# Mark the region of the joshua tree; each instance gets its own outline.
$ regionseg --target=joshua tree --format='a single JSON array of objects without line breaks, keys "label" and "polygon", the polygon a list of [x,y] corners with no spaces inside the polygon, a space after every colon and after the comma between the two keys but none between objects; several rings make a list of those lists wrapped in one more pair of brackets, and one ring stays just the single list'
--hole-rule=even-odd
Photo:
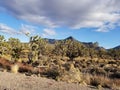
[{"label": "joshua tree", "polygon": [[83,48],[84,46],[84,45],[76,41],[72,40],[66,40],[58,42],[55,46],[55,48],[54,52],[58,55],[67,56],[72,60],[73,60],[73,58],[80,56],[82,56],[83,52],[82,53],[82,49],[85,49]]},{"label": "joshua tree", "polygon": [[73,60],[73,58],[80,56],[82,56],[82,49],[83,45],[80,43],[76,41],[68,40],[66,41],[67,49],[66,55],[72,60]]},{"label": "joshua tree", "polygon": [[67,47],[65,44],[65,41],[60,41],[55,43],[55,47],[53,51],[54,54],[64,56],[66,55]]},{"label": "joshua tree", "polygon": [[12,57],[13,60],[13,57],[16,61],[17,60],[20,58],[20,54],[22,50],[21,43],[19,39],[13,38],[9,38],[8,42],[9,46],[10,53]]},{"label": "joshua tree", "polygon": [[40,37],[40,36],[37,35],[35,36],[30,37],[30,47],[31,49],[29,57],[31,57],[28,59],[32,59],[30,61],[36,60],[39,59],[39,56],[46,54],[47,46],[47,44],[45,40]]},{"label": "joshua tree", "polygon": [[5,45],[5,39],[3,35],[0,35],[0,54],[2,55],[4,53]]}]

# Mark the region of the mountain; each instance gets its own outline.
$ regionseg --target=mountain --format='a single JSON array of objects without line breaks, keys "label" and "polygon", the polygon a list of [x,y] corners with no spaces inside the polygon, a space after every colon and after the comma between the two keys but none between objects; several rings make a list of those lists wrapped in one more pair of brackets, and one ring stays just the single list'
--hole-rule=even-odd
[{"label": "mountain", "polygon": [[93,42],[82,42],[86,47],[93,48],[94,46],[97,47],[96,44],[95,46]]},{"label": "mountain", "polygon": [[64,39],[59,39],[61,40],[54,39],[44,38],[44,40],[45,40],[49,43],[51,44],[55,44],[56,42],[69,40],[76,41],[77,41],[74,37],[70,36]]},{"label": "mountain", "polygon": [[44,38],[44,41],[45,39],[48,43],[53,44],[54,44],[59,40],[53,39]]},{"label": "mountain", "polygon": [[[84,45],[88,48],[93,48],[97,50],[105,50],[103,51],[107,50],[111,50],[110,49],[106,49],[103,47],[99,46],[99,43],[97,42],[83,42],[79,41],[72,36],[70,36],[64,39],[61,39],[57,40],[59,39],[55,39],[43,38],[50,44],[55,44],[56,42],[69,40],[78,42]],[[120,49],[120,45],[118,46],[117,46],[111,49]]]},{"label": "mountain", "polygon": [[64,39],[56,40],[58,39],[53,39],[43,38],[50,44],[55,44],[56,42],[69,40],[81,43],[82,44],[89,48],[95,48],[97,50],[103,49],[102,50],[104,49],[105,51],[105,48],[99,46],[98,42],[93,42],[95,43],[91,42],[81,42],[76,39],[72,36],[70,36]]},{"label": "mountain", "polygon": [[63,40],[68,40],[77,41],[74,37],[70,36],[65,39]]},{"label": "mountain", "polygon": [[120,45],[118,46],[117,46],[111,49],[120,49]]},{"label": "mountain", "polygon": [[70,40],[78,42],[84,45],[89,48],[95,48],[97,50],[102,50],[100,49],[105,50],[105,48],[99,46],[98,42],[93,42],[95,43],[91,42],[81,42],[75,39],[74,37],[70,36],[65,39],[63,40]]}]

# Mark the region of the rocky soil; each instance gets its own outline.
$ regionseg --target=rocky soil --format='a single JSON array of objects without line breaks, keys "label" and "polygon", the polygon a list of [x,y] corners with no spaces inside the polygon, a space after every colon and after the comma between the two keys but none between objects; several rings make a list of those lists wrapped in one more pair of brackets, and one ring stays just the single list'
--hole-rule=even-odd
[{"label": "rocky soil", "polygon": [[41,77],[33,76],[27,76],[23,74],[17,73],[17,74],[6,72],[0,72],[0,90],[95,90],[95,88],[90,87],[82,85],[75,84],[71,83],[60,82],[54,81],[54,80]]}]

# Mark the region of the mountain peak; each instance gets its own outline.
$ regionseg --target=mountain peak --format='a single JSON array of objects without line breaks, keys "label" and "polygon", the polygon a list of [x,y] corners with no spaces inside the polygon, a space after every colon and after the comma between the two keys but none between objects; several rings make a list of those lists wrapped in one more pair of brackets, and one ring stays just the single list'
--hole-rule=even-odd
[{"label": "mountain peak", "polygon": [[65,39],[66,40],[75,40],[75,38],[71,36],[70,36]]}]

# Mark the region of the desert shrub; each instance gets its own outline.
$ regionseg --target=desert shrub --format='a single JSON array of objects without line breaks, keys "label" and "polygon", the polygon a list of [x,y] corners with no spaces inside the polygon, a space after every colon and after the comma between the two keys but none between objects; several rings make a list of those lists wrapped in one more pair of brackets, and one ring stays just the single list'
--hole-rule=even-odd
[{"label": "desert shrub", "polygon": [[67,72],[68,71],[69,71],[72,64],[73,66],[73,63],[71,62],[66,62],[63,66]]},{"label": "desert shrub", "polygon": [[107,72],[112,73],[117,72],[117,69],[112,67],[104,67],[104,70]]},{"label": "desert shrub", "polygon": [[101,84],[102,83],[100,79],[99,80],[97,76],[93,76],[95,77],[91,77],[90,80],[90,85],[95,86],[97,86]]},{"label": "desert shrub", "polygon": [[41,55],[43,56],[40,56],[37,62],[40,63],[38,64],[42,66],[43,65],[48,65],[49,64],[51,59],[47,56],[45,55]]},{"label": "desert shrub", "polygon": [[35,67],[39,66],[40,63],[37,61],[36,61],[32,63],[32,66]]},{"label": "desert shrub", "polygon": [[111,86],[116,89],[117,88],[119,88],[118,90],[120,89],[120,83],[120,79],[113,79],[112,82],[115,83]]},{"label": "desert shrub", "polygon": [[110,79],[109,77],[100,75],[96,75],[87,74],[83,75],[83,79],[87,85],[91,85],[97,87],[102,86],[100,87],[107,88],[114,90],[119,90],[120,88],[119,89],[120,85],[120,80],[118,79]]},{"label": "desert shrub", "polygon": [[90,78],[90,82],[89,80],[90,85],[98,87],[99,86],[106,88],[111,88],[112,82],[110,81],[111,80],[106,77],[102,76],[95,75],[91,77]]},{"label": "desert shrub", "polygon": [[110,72],[111,71],[111,67],[104,67],[104,69],[106,72]]},{"label": "desert shrub", "polygon": [[91,74],[96,75],[102,75],[106,76],[107,74],[107,72],[102,68],[95,67],[91,69],[90,72]]},{"label": "desert shrub", "polygon": [[86,62],[87,66],[90,66],[91,65],[91,61],[87,61],[89,62]]},{"label": "desert shrub", "polygon": [[90,78],[91,80],[92,75],[88,73],[84,73],[82,76],[82,80],[80,80],[84,82],[88,85],[90,85],[90,80],[91,82]]},{"label": "desert shrub", "polygon": [[74,65],[76,69],[77,67],[81,72],[83,70],[80,64],[79,63],[75,63]]},{"label": "desert shrub", "polygon": [[61,77],[59,77],[60,80],[72,83],[80,83],[82,79],[82,74],[78,68],[75,68],[73,64],[71,64],[73,63],[69,64],[69,70],[62,74]]},{"label": "desert shrub", "polygon": [[56,66],[54,63],[50,63],[50,65],[45,69],[47,70],[43,73],[43,77],[44,76],[48,78],[51,78],[56,80],[59,75],[60,77],[61,73],[60,69],[57,64]]},{"label": "desert shrub", "polygon": [[105,66],[105,65],[106,64],[102,63],[99,65],[101,68]]},{"label": "desert shrub", "polygon": [[17,63],[19,67],[19,72],[23,73],[26,72],[32,72],[34,69],[31,65],[19,63]]},{"label": "desert shrub", "polygon": [[115,59],[114,61],[109,61],[108,64],[116,64],[116,63]]},{"label": "desert shrub", "polygon": [[115,78],[120,79],[120,72],[114,72],[116,73],[112,73],[110,76],[111,78]]},{"label": "desert shrub", "polygon": [[45,75],[49,78],[55,79],[56,80],[59,75],[60,77],[60,72],[56,69],[51,69],[47,70],[44,74]]},{"label": "desert shrub", "polygon": [[84,63],[80,66],[82,66],[82,68],[84,68],[88,67],[86,63]]}]

